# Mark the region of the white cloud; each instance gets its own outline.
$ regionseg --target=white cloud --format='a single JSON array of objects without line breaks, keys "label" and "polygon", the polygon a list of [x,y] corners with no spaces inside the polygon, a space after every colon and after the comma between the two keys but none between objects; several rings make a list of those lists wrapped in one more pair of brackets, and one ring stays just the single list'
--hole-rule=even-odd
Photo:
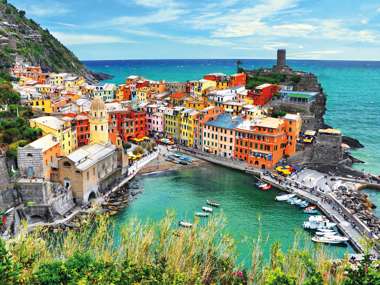
[{"label": "white cloud", "polygon": [[71,10],[64,5],[64,4],[57,2],[47,2],[43,4],[34,4],[27,7],[26,8],[26,13],[28,16],[35,17],[49,17],[68,14]]},{"label": "white cloud", "polygon": [[135,0],[134,2],[138,5],[142,6],[155,8],[159,8],[163,6],[179,6],[179,4],[173,0],[164,0],[166,1],[158,0]]},{"label": "white cloud", "polygon": [[288,55],[290,58],[303,59],[321,59],[326,57],[327,56],[336,55],[341,54],[341,51],[337,50],[314,50],[316,51],[303,52],[295,53],[289,52]]},{"label": "white cloud", "polygon": [[59,40],[64,44],[69,46],[76,45],[99,44],[122,43],[133,43],[135,42],[120,37],[114,36],[105,35],[91,34],[78,34],[70,33],[56,32],[52,32],[53,36],[57,38]]}]

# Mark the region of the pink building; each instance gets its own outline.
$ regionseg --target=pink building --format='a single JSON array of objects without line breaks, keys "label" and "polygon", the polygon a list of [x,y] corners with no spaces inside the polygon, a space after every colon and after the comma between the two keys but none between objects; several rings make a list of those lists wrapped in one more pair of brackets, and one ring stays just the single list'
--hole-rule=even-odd
[{"label": "pink building", "polygon": [[146,105],[147,130],[148,129],[149,134],[153,135],[156,134],[163,134],[164,130],[164,111],[163,107],[159,107],[155,104]]}]

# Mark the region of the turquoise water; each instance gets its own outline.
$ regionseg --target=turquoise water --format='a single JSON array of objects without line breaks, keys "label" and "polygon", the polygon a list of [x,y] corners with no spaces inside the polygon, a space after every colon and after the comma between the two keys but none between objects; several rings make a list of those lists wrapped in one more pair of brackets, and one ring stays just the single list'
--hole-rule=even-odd
[{"label": "turquoise water", "polygon": [[[295,232],[302,231],[301,226],[306,217],[300,210],[285,203],[274,203],[276,192],[272,191],[265,193],[255,190],[253,178],[244,174],[221,168],[210,168],[195,169],[163,175],[144,177],[141,181],[145,189],[144,193],[117,217],[117,221],[120,225],[133,216],[156,220],[163,217],[167,209],[174,209],[180,218],[191,218],[193,213],[201,207],[208,198],[218,200],[223,204],[223,211],[228,220],[227,229],[237,240],[241,260],[247,262],[251,249],[251,241],[257,237],[261,225],[263,235],[268,238],[268,243],[262,247],[267,256],[271,243],[276,240],[280,241],[285,250],[292,244]],[[326,123],[342,130],[344,134],[357,138],[364,144],[365,148],[353,151],[354,155],[367,163],[354,166],[380,175],[380,154],[378,150],[380,138],[380,62],[318,61],[299,60],[287,62],[294,69],[312,72],[318,76],[327,96],[327,104]],[[93,61],[85,63],[91,70],[108,73],[115,77],[108,82],[122,83],[128,75],[135,74],[154,80],[181,81],[199,79],[205,74],[213,72],[235,73],[235,60],[129,60],[127,61]],[[243,60],[243,65],[248,68],[270,67],[275,63],[271,60]],[[375,213],[379,214],[380,204],[380,191],[369,191],[370,199],[379,207]],[[330,251],[334,256],[341,256],[347,249],[332,247]],[[257,221],[260,216],[261,224]]]},{"label": "turquoise water", "polygon": [[[140,185],[144,188],[144,192],[124,210],[116,216],[117,225],[123,225],[129,218],[138,217],[143,221],[152,220],[161,220],[169,209],[175,210],[178,220],[184,219],[192,222],[195,211],[201,211],[201,207],[206,205],[206,199],[212,199],[221,203],[221,208],[214,210],[216,214],[222,212],[227,220],[226,231],[232,235],[237,243],[240,261],[249,264],[252,248],[252,243],[261,232],[264,241],[263,246],[264,256],[268,257],[270,246],[275,241],[279,241],[284,250],[292,246],[295,234],[299,232],[304,245],[314,246],[310,240],[310,234],[302,229],[302,224],[307,218],[300,208],[284,202],[275,202],[274,198],[279,193],[276,189],[265,192],[255,189],[255,180],[253,176],[232,170],[216,166],[210,166],[199,168],[189,169],[173,172],[143,176],[139,180]],[[346,251],[352,252],[351,247],[337,247],[331,246],[327,249],[333,257],[342,257]]]},{"label": "turquoise water", "polygon": [[[367,163],[357,165],[357,169],[364,169],[378,175],[380,174],[380,154],[378,150],[380,138],[380,62],[338,61],[289,60],[288,64],[295,69],[312,72],[317,75],[328,97],[327,105],[326,122],[331,125],[342,130],[347,135],[357,138],[364,144],[366,148],[353,151],[354,155]],[[200,79],[205,73],[216,72],[233,73],[236,69],[234,60],[129,60],[125,61],[89,61],[84,63],[92,70],[108,73],[115,77],[110,82],[122,83],[128,75],[135,74],[154,80],[181,81]],[[243,60],[243,65],[248,68],[268,67],[274,64],[274,60]]]}]

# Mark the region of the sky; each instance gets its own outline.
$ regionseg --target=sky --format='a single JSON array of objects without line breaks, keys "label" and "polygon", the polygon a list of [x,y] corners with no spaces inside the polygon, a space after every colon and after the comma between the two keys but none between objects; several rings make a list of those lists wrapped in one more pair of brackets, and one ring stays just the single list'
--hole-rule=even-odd
[{"label": "sky", "polygon": [[274,58],[277,48],[286,48],[288,58],[300,59],[380,60],[380,0],[216,0],[47,0],[9,0],[16,7],[26,11],[26,15],[39,23],[83,60],[133,59],[224,58]]}]

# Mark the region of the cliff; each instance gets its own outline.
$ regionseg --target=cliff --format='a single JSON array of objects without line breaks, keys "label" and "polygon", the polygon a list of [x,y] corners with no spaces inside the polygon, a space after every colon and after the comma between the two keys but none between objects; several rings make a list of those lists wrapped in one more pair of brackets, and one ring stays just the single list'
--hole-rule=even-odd
[{"label": "cliff", "polygon": [[44,71],[65,72],[74,73],[83,76],[90,81],[95,81],[98,79],[97,75],[86,69],[85,67],[73,53],[52,36],[48,30],[43,28],[33,20],[26,17],[25,11],[19,10],[5,0],[0,0],[0,69],[6,70],[15,63],[16,59],[21,60],[32,65],[40,65]]}]

